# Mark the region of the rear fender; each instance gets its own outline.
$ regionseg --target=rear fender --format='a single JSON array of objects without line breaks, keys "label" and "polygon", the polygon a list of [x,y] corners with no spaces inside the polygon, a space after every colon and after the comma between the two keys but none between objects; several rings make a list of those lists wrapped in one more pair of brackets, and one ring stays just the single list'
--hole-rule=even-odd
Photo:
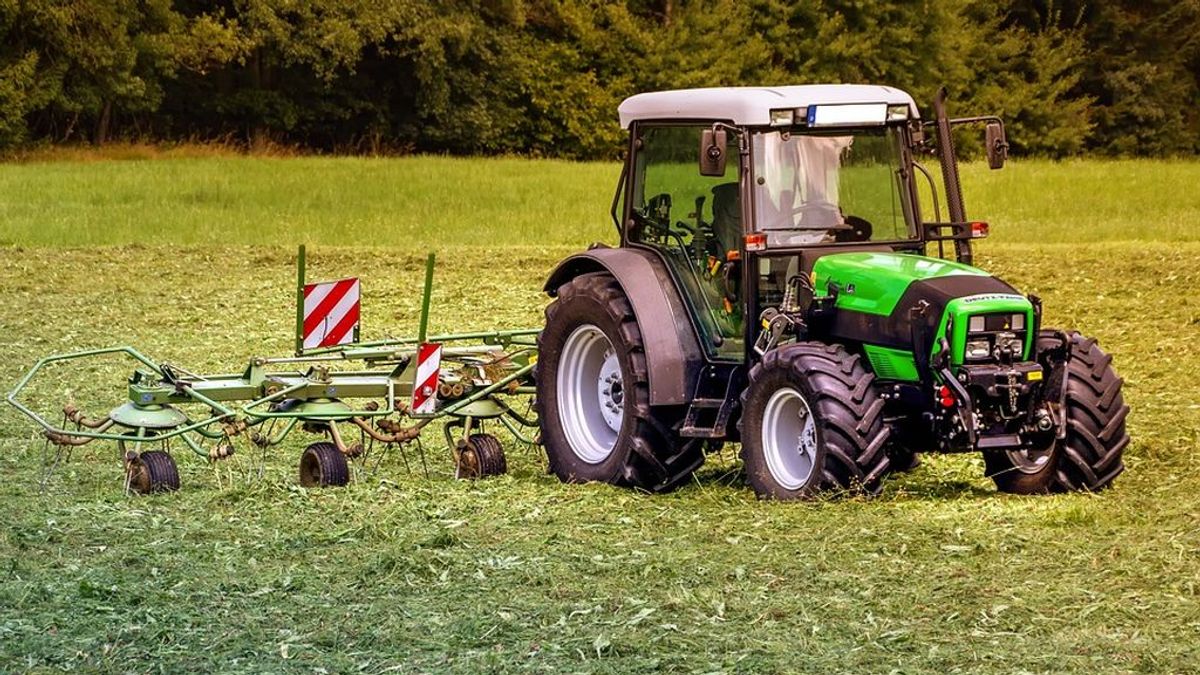
[{"label": "rear fender", "polygon": [[663,262],[653,252],[630,248],[598,248],[569,257],[561,262],[550,275],[544,287],[545,292],[552,297],[556,296],[559,287],[578,276],[589,273],[605,272],[613,276],[628,298],[643,338],[647,362],[651,405],[677,405],[689,403],[693,397],[696,380],[705,361],[698,339],[682,298]]}]

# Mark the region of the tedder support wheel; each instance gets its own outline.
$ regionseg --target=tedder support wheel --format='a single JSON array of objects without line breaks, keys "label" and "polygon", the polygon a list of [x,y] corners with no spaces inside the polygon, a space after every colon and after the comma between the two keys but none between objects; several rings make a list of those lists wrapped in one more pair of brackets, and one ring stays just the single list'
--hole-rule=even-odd
[{"label": "tedder support wheel", "polygon": [[823,491],[845,491],[876,494],[890,465],[886,449],[891,429],[883,422],[883,401],[873,387],[874,375],[865,369],[859,355],[849,354],[842,345],[802,342],[771,350],[750,371],[748,386],[742,397],[743,412],[741,420],[742,455],[749,483],[760,498],[786,500],[811,497]]},{"label": "tedder support wheel", "polygon": [[546,308],[544,329],[540,332],[537,392],[542,441],[546,449],[550,470],[565,482],[605,482],[654,491],[669,490],[688,478],[704,459],[702,445],[697,439],[681,439],[674,431],[683,416],[683,408],[650,407],[649,401],[648,370],[642,335],[627,296],[614,278],[606,273],[588,273],[575,278],[558,288],[556,300]]},{"label": "tedder support wheel", "polygon": [[475,478],[482,478],[504,474],[507,470],[506,457],[502,446],[495,436],[480,433],[470,435],[466,443],[459,451],[457,455],[458,464],[456,476],[464,479]]},{"label": "tedder support wheel", "polygon": [[349,467],[346,457],[333,443],[323,441],[310,444],[303,452],[299,466],[299,474],[300,484],[305,487],[343,486],[348,484],[350,476]]},{"label": "tedder support wheel", "polygon": [[129,487],[135,492],[141,494],[148,494],[178,490],[180,486],[180,479],[175,461],[169,453],[159,450],[136,453],[127,461],[126,470]]},{"label": "tedder support wheel", "polygon": [[[1055,440],[1046,449],[985,453],[986,471],[1000,491],[1018,494],[1035,494],[1063,491],[1098,491],[1108,486],[1124,469],[1122,454],[1130,439],[1124,425],[1130,408],[1124,403],[1121,391],[1123,381],[1111,366],[1112,357],[1100,349],[1095,340],[1071,332],[1066,334],[1069,341],[1069,354],[1066,361],[1047,374],[1045,387],[1051,392],[1058,392],[1066,377],[1065,421],[1067,433],[1062,441]],[[1043,330],[1038,336],[1037,354],[1061,346],[1060,332]]]}]

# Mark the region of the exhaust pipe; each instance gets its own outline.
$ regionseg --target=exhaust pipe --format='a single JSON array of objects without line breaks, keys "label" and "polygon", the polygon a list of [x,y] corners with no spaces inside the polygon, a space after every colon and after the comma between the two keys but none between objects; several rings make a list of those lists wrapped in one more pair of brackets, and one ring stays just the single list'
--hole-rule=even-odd
[{"label": "exhaust pipe", "polygon": [[[951,222],[966,223],[966,217],[958,171],[957,158],[945,105],[947,94],[945,87],[941,87],[938,91],[933,104],[935,115],[938,148],[941,156],[941,165],[943,180],[946,192],[946,200]],[[971,242],[967,239],[955,239],[955,252],[957,260],[965,264],[972,264]]]}]

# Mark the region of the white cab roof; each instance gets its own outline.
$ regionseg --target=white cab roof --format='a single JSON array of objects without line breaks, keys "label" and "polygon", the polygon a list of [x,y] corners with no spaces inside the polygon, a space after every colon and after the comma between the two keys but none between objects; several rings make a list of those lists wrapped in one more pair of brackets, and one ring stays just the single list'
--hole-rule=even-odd
[{"label": "white cab roof", "polygon": [[911,96],[902,90],[885,86],[853,84],[815,84],[771,87],[733,87],[686,89],[638,94],[623,100],[618,109],[622,128],[628,128],[633,121],[673,119],[721,120],[748,126],[769,125],[770,109],[798,108],[822,104],[870,103],[886,103],[892,105],[909,105],[911,117],[919,117],[919,111]]}]

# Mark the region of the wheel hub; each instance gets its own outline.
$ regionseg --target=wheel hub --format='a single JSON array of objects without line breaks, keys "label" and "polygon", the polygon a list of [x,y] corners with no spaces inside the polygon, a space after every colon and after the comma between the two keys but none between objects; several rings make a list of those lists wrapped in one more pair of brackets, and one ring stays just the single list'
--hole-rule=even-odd
[{"label": "wheel hub", "polygon": [[785,387],[772,394],[765,407],[762,425],[762,445],[768,469],[774,479],[785,489],[795,490],[807,485],[815,468],[818,448],[816,422],[807,401],[795,388]]},{"label": "wheel hub", "polygon": [[1036,474],[1043,470],[1051,458],[1054,442],[1052,441],[1047,447],[1039,449],[1035,448],[1027,448],[1006,451],[1007,456],[1015,469],[1022,473],[1029,474]]},{"label": "wheel hub", "polygon": [[609,349],[605,354],[598,381],[598,396],[604,421],[612,431],[619,433],[623,418],[623,382],[621,376],[619,363],[613,350]]}]

